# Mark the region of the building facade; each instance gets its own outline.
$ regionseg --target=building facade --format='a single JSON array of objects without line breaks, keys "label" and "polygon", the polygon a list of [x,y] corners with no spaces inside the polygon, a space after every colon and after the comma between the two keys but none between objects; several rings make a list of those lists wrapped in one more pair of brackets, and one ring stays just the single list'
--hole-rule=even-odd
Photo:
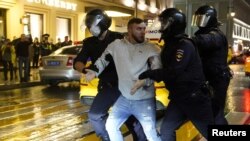
[{"label": "building facade", "polygon": [[[55,43],[58,37],[63,40],[64,36],[69,36],[71,40],[75,41],[77,40],[81,40],[90,34],[86,30],[82,31],[80,28],[85,15],[88,10],[95,8],[101,8],[105,10],[110,10],[130,14],[130,16],[124,17],[113,17],[112,22],[111,30],[126,32],[126,24],[131,17],[139,17],[149,21],[153,19],[163,10],[167,7],[176,7],[182,10],[187,16],[187,33],[192,36],[197,29],[197,27],[191,27],[192,15],[199,6],[206,4],[214,6],[218,12],[218,18],[224,24],[220,27],[225,34],[226,34],[231,45],[235,46],[239,43],[243,43],[243,46],[249,46],[250,29],[249,27],[250,23],[249,18],[250,4],[249,0],[216,0],[218,1],[210,0],[94,0],[96,1],[90,0],[0,0],[0,38],[4,37],[11,39],[15,36],[18,37],[23,33],[27,34],[30,33],[34,37],[41,38],[41,35],[48,33]],[[235,16],[231,16],[232,12],[234,12]]]},{"label": "building facade", "polygon": [[0,37],[3,37],[11,39],[18,37],[23,33],[27,34],[31,34],[33,38],[36,37],[41,38],[43,34],[49,34],[54,43],[59,38],[63,41],[64,36],[69,36],[70,39],[74,41],[81,40],[90,34],[83,28],[83,30],[79,27],[84,27],[83,20],[87,11],[94,8],[101,8],[105,10],[110,10],[123,13],[130,14],[126,17],[121,16],[113,17],[112,22],[111,30],[126,32],[126,24],[129,19],[134,16],[142,18],[152,18],[156,16],[160,12],[165,9],[167,4],[171,4],[172,0],[94,0],[96,1],[90,0],[0,0]]}]

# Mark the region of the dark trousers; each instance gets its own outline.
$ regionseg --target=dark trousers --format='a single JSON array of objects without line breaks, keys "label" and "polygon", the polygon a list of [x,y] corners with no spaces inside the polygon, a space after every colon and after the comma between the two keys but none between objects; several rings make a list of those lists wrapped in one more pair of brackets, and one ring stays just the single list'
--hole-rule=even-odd
[{"label": "dark trousers", "polygon": [[3,60],[3,65],[4,75],[4,79],[7,80],[8,80],[8,71],[10,71],[10,80],[14,79],[13,78],[13,63],[11,61],[7,61]]},{"label": "dark trousers", "polygon": [[213,114],[211,105],[211,101],[210,97],[204,94],[200,94],[198,95],[194,95],[182,100],[170,100],[170,101],[167,107],[160,130],[162,141],[175,141],[176,139],[176,133],[175,131],[188,120],[190,120],[199,132],[206,138],[207,138],[208,134],[207,129],[208,125],[212,125],[213,123]]},{"label": "dark trousers", "polygon": [[230,79],[231,78],[229,78],[218,77],[211,80],[209,80],[209,82],[213,89],[214,93],[212,99],[212,104],[214,115],[215,124],[222,125],[227,125],[228,123],[225,117],[224,112],[225,105],[227,94],[227,90],[229,85]]},{"label": "dark trousers", "polygon": [[39,64],[39,53],[38,55],[34,55],[33,58],[33,62],[31,63],[33,63],[32,67],[34,68],[38,68]]},{"label": "dark trousers", "polygon": [[19,61],[18,59],[19,74],[20,80],[22,82],[28,82],[29,80],[30,66],[30,62],[29,57],[18,57]]},{"label": "dark trousers", "polygon": [[[109,138],[105,127],[107,116],[108,118],[108,111],[118,98],[120,95],[120,91],[118,90],[118,86],[112,86],[111,84],[107,84],[103,83],[104,84],[99,84],[98,89],[98,93],[94,99],[94,100],[91,106],[89,113],[88,112],[89,119],[97,135],[104,139],[105,139]],[[141,126],[138,121],[134,117],[130,117],[125,123],[133,137],[133,140],[136,141],[146,141],[146,137]]]}]

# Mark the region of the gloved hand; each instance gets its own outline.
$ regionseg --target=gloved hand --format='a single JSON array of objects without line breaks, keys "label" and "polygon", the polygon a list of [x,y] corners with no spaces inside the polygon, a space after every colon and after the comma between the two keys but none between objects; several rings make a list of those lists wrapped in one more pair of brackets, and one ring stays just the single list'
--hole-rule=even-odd
[{"label": "gloved hand", "polygon": [[163,79],[161,73],[162,75],[161,71],[162,72],[160,69],[156,69],[154,70],[148,70],[140,74],[139,77],[140,80],[144,79],[149,78],[152,80],[154,80],[158,82],[162,81]]},{"label": "gloved hand", "polygon": [[87,73],[86,68],[83,68],[82,71],[83,74],[86,74]]},{"label": "gloved hand", "polygon": [[113,58],[111,54],[107,54],[105,57],[105,60],[109,62],[111,62],[112,59],[113,61]]},{"label": "gloved hand", "polygon": [[93,64],[90,65],[90,66],[85,69],[87,69],[92,70],[96,72],[99,72],[99,69]]},{"label": "gloved hand", "polygon": [[153,70],[148,70],[146,71],[145,71],[139,75],[139,78],[140,80],[148,78],[152,78],[153,72]]}]

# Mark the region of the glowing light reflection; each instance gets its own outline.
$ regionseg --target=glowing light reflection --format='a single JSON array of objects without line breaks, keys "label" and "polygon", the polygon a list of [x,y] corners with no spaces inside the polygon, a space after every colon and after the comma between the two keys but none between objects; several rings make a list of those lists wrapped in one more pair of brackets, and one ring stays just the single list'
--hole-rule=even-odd
[{"label": "glowing light reflection", "polygon": [[242,107],[244,107],[244,111],[250,113],[250,89],[247,89],[243,91],[243,96],[244,94],[243,99],[243,103],[241,104],[245,105]]}]

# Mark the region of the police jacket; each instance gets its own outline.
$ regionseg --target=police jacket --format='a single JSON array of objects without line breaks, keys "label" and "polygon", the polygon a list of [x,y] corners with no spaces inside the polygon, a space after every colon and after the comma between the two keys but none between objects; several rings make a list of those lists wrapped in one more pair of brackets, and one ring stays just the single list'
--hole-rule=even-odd
[{"label": "police jacket", "polygon": [[204,76],[201,62],[198,51],[196,49],[191,39],[188,39],[186,35],[185,34],[181,34],[164,40],[165,43],[163,49],[161,53],[161,59],[163,67],[162,69],[161,69],[157,72],[154,74],[158,77],[158,81],[163,80],[167,89],[169,90],[169,99],[184,99],[190,96],[190,95],[198,90],[204,82]]},{"label": "police jacket", "polygon": [[198,48],[202,61],[203,65],[203,69],[206,77],[208,79],[220,76],[223,72],[224,70],[228,69],[227,59],[228,51],[228,45],[227,40],[224,34],[217,28],[201,28],[195,33],[195,37],[193,37],[193,39],[195,43]]},{"label": "police jacket", "polygon": [[[94,36],[87,38],[83,40],[83,45],[82,49],[75,59],[74,60],[74,64],[78,61],[82,62],[85,64],[88,62],[86,61],[90,61],[94,64],[96,61],[102,54],[109,44],[115,40],[115,39],[119,39],[123,38],[123,35],[121,33],[110,31],[108,29],[108,31],[104,40],[99,40],[98,37],[94,37]],[[118,79],[117,74],[113,60],[111,60],[109,64],[106,68],[99,76],[99,84],[102,83],[110,83],[114,85],[117,85],[118,83]]]}]

